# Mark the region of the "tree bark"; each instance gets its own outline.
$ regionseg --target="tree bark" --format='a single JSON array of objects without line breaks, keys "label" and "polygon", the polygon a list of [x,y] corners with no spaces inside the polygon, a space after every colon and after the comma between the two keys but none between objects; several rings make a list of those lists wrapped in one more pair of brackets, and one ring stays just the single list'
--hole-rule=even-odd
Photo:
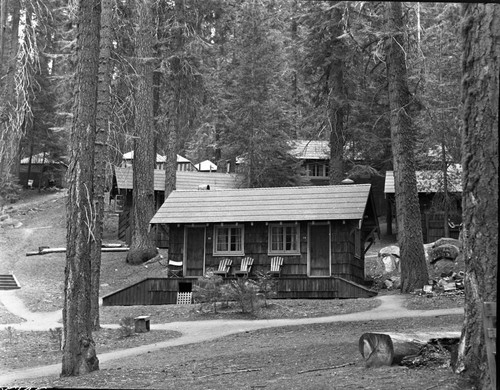
[{"label": "tree bark", "polygon": [[470,375],[480,389],[490,388],[490,379],[488,369],[482,317],[482,304],[486,301],[497,302],[498,226],[498,122],[500,35],[500,8],[495,4],[471,4],[463,5],[463,41],[464,47],[462,63],[462,98],[464,106],[462,141],[463,187],[463,251],[465,259],[465,318],[459,350],[459,357],[457,371]]},{"label": "tree bark", "polygon": [[154,183],[154,170],[156,161],[154,140],[155,136],[155,130],[153,116],[153,78],[154,68],[153,45],[154,30],[151,22],[154,18],[149,0],[137,0],[136,8],[137,37],[136,41],[137,69],[137,82],[135,98],[136,107],[135,120],[135,130],[133,176],[133,228],[132,239],[126,262],[134,264],[141,264],[157,255],[157,250],[150,229],[149,223],[155,212]]},{"label": "tree bark", "polygon": [[[11,7],[9,7],[9,1],[2,1],[1,10],[2,25],[0,27],[2,31],[0,46],[2,55],[0,58],[0,180],[13,180],[11,176],[14,165],[14,160],[18,157],[18,153],[22,130],[19,122],[16,118],[16,94],[15,77],[17,66],[17,56],[19,44],[19,31],[21,4],[19,0],[14,0],[10,2]],[[7,27],[9,10],[11,16],[10,25],[10,29]]]},{"label": "tree bark", "polygon": [[109,127],[110,105],[110,89],[111,77],[110,62],[112,38],[111,32],[112,12],[112,4],[111,0],[101,0],[101,9],[100,49],[99,56],[98,81],[97,111],[96,134],[94,156],[94,183],[93,192],[96,215],[91,252],[92,270],[91,309],[91,315],[93,330],[98,330],[100,327],[99,312],[99,299],[101,256],[101,250],[103,229],[104,211],[104,195],[106,183],[106,163],[108,159],[108,151],[107,144]]},{"label": "tree bark", "polygon": [[76,45],[77,61],[74,112],[71,133],[71,160],[68,174],[69,186],[67,201],[67,243],[65,277],[65,295],[63,313],[64,341],[61,376],[76,376],[100,369],[92,336],[91,305],[91,251],[92,231],[96,216],[96,210],[93,203],[92,193],[97,91],[97,82],[99,43],[100,8],[98,2],[90,1],[80,1],[77,13],[77,32]]},{"label": "tree bark", "polygon": [[402,6],[400,2],[386,2],[387,25],[391,35],[386,41],[387,69],[389,92],[391,138],[393,157],[397,222],[398,228],[398,241],[401,253],[401,291],[405,293],[410,292],[417,288],[421,288],[428,282],[428,272],[425,259],[421,221],[416,182],[414,150],[415,142],[415,132],[412,125],[411,110],[412,103],[407,84],[407,79],[405,55],[403,48],[404,44],[405,27],[403,23]]},{"label": "tree bark", "polygon": [[341,38],[337,39],[343,34],[342,19],[342,9],[335,7],[332,11],[332,32],[334,36],[332,51],[333,59],[330,65],[330,70],[328,78],[329,87],[328,106],[328,117],[330,132],[330,153],[329,184],[340,184],[344,178],[343,159],[345,139],[344,131],[345,103],[346,98],[345,94],[344,77],[344,57],[347,49]]}]

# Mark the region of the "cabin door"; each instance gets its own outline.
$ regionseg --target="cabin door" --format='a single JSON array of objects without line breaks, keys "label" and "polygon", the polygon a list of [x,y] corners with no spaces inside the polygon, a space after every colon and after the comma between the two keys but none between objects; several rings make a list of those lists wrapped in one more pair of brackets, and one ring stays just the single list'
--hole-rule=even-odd
[{"label": "cabin door", "polygon": [[331,266],[330,255],[331,251],[330,246],[330,224],[309,224],[308,229],[308,276],[331,276]]},{"label": "cabin door", "polygon": [[185,230],[184,265],[184,276],[204,276],[205,248],[205,227],[194,227],[186,227]]}]

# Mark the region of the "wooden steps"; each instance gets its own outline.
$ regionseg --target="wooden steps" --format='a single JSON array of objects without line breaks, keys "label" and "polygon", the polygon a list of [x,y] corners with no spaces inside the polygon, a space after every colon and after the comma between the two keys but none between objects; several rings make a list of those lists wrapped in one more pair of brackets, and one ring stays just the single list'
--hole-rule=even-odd
[{"label": "wooden steps", "polygon": [[21,288],[17,280],[13,274],[0,274],[0,290],[8,290],[19,289]]}]

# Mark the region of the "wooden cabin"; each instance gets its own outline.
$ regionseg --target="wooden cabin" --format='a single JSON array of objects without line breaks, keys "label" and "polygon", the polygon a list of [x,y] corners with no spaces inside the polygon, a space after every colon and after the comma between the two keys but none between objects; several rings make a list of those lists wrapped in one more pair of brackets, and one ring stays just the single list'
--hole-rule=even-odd
[{"label": "wooden cabin", "polygon": [[[196,169],[192,162],[186,158],[177,154],[176,160],[177,162],[177,171],[195,171]],[[121,168],[133,167],[134,152],[133,150],[122,155],[122,159]],[[164,170],[166,169],[166,157],[156,153],[156,160],[155,169]]]},{"label": "wooden cabin", "polygon": [[[418,197],[419,202],[424,243],[431,243],[445,236],[445,230],[444,225],[445,221],[444,212],[440,203],[436,198],[438,194],[443,194],[443,175],[442,171],[436,170],[427,170],[423,171],[416,171]],[[461,215],[461,200],[462,190],[461,169],[460,165],[450,167],[448,178],[448,191],[450,199],[450,211],[448,217],[449,237],[458,239],[462,220]],[[392,221],[396,220],[395,205],[395,194],[394,171],[386,171],[384,192],[387,203],[387,217],[386,217],[389,235],[393,234],[392,229]]]},{"label": "wooden cabin", "polygon": [[[123,168],[121,167],[115,167],[113,190],[111,195],[118,206],[114,209],[119,213],[119,218],[118,239],[125,241],[129,245],[131,241],[131,216],[130,211],[132,207],[133,199],[133,171],[132,167]],[[197,190],[237,188],[239,184],[237,175],[211,172],[185,171],[176,171],[176,188],[180,190]],[[159,169],[154,169],[154,176],[155,209],[158,210],[164,201],[165,183],[165,170]],[[156,230],[157,236],[157,245],[161,248],[168,247],[168,243],[165,239],[165,235],[161,228]]]},{"label": "wooden cabin", "polygon": [[63,160],[51,158],[48,153],[41,153],[21,159],[19,173],[19,182],[22,186],[30,188],[49,187],[57,187],[62,188],[67,187],[66,176],[68,165]]},{"label": "wooden cabin", "polygon": [[[351,298],[372,296],[376,293],[363,286],[365,279],[364,255],[374,235],[379,229],[370,184],[358,185],[318,186],[275,188],[195,191],[174,191],[165,201],[151,221],[151,225],[170,225],[169,259],[184,261],[183,275],[186,280],[204,275],[208,267],[217,268],[223,258],[233,259],[233,269],[237,269],[245,256],[254,258],[252,273],[269,270],[272,256],[282,256],[284,260],[278,284],[278,298]],[[235,277],[231,270],[228,277]]]}]

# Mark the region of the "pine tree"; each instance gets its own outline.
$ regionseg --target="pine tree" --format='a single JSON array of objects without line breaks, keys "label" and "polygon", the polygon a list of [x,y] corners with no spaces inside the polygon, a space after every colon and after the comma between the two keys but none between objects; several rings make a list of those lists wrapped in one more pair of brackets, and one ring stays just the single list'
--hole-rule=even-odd
[{"label": "pine tree", "polygon": [[421,288],[428,282],[428,273],[424,255],[422,231],[416,181],[414,158],[415,141],[412,120],[412,107],[414,103],[408,89],[405,56],[403,49],[404,45],[405,28],[403,20],[402,5],[399,1],[386,4],[387,25],[390,35],[386,42],[386,58],[389,95],[392,148],[394,163],[394,177],[396,197],[396,208],[398,223],[398,241],[401,252],[401,291],[407,293],[417,288]]},{"label": "pine tree", "polygon": [[81,1],[76,12],[78,19],[76,85],[74,111],[71,139],[71,160],[69,170],[69,189],[67,201],[67,239],[64,306],[63,311],[64,341],[61,376],[76,376],[99,369],[99,361],[96,355],[95,343],[92,337],[91,300],[91,251],[92,231],[96,216],[93,200],[93,161],[95,139],[97,91],[97,80],[99,48],[100,9],[91,2]]},{"label": "pine tree", "polygon": [[484,302],[497,302],[498,250],[498,133],[499,102],[498,97],[500,85],[499,79],[500,69],[500,7],[496,4],[463,4],[463,33],[462,38],[464,46],[463,60],[462,97],[464,103],[462,141],[462,162],[464,171],[463,194],[464,251],[465,263],[465,319],[459,349],[457,372],[464,372],[471,377],[479,389],[494,388],[489,376],[482,318],[482,306]]},{"label": "pine tree", "polygon": [[154,182],[155,152],[154,145],[155,129],[153,117],[153,77],[155,57],[153,52],[154,34],[154,26],[150,23],[153,18],[152,8],[148,0],[137,0],[136,4],[135,13],[137,25],[136,46],[136,63],[137,75],[135,105],[135,132],[133,174],[133,225],[132,241],[127,255],[126,262],[134,264],[140,264],[156,256],[157,252],[149,227],[149,223],[155,212]]}]

